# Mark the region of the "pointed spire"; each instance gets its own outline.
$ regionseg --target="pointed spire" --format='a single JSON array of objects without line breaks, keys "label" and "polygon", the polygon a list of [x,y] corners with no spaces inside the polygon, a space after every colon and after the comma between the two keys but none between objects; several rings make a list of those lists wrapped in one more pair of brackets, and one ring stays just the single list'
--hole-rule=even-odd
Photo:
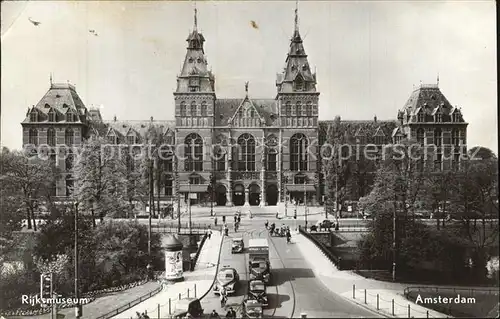
[{"label": "pointed spire", "polygon": [[437,84],[439,87],[439,73],[438,71],[437,78]]},{"label": "pointed spire", "polygon": [[197,14],[196,1],[194,1],[194,31],[197,31]]},{"label": "pointed spire", "polygon": [[247,80],[245,83],[245,87],[246,97],[248,97],[248,87],[249,83]]},{"label": "pointed spire", "polygon": [[53,82],[52,71],[50,74],[50,83],[52,86]]},{"label": "pointed spire", "polygon": [[295,20],[294,29],[295,31],[299,31],[298,22],[298,0],[296,0],[295,16]]}]

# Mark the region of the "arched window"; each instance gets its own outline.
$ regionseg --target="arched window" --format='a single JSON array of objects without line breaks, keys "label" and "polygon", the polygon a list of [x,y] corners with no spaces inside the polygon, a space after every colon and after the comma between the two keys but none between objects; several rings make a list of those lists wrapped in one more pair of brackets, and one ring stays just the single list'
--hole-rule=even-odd
[{"label": "arched window", "polygon": [[32,112],[31,110],[30,117],[30,122],[37,122],[38,120],[38,114],[34,109]]},{"label": "arched window", "polygon": [[441,129],[437,128],[434,132],[434,144],[437,146],[441,146],[442,144],[442,133]]},{"label": "arched window", "polygon": [[442,122],[442,114],[439,112],[435,114],[435,122]]},{"label": "arched window", "polygon": [[206,116],[207,114],[207,102],[205,101],[203,101],[201,105],[201,116]]},{"label": "arched window", "polygon": [[47,131],[47,144],[50,146],[54,146],[56,145],[56,141],[55,130],[53,128],[49,128]]},{"label": "arched window", "polygon": [[66,114],[66,118],[67,122],[74,122],[74,115],[71,111],[67,110],[69,111]]},{"label": "arched window", "polygon": [[460,141],[459,136],[459,131],[457,129],[453,129],[452,132],[452,145],[457,146],[459,146]]},{"label": "arched window", "polygon": [[172,196],[173,194],[173,179],[171,175],[166,175],[164,178],[164,185],[165,195],[168,196]]},{"label": "arched window", "polygon": [[192,116],[196,116],[197,114],[197,106],[195,101],[192,101],[191,104],[190,115]]},{"label": "arched window", "polygon": [[255,140],[253,136],[247,133],[243,133],[238,139],[239,152],[238,165],[238,171],[255,171]]},{"label": "arched window", "polygon": [[313,106],[311,101],[308,101],[306,104],[306,116],[312,116],[313,114]]},{"label": "arched window", "polygon": [[73,192],[74,184],[74,182],[71,175],[68,175],[65,180],[66,184],[66,196],[71,196]]},{"label": "arched window", "polygon": [[297,101],[296,104],[296,114],[297,116],[304,115],[302,112],[303,111],[302,107],[302,103],[301,101]]},{"label": "arched window", "polygon": [[297,77],[295,81],[295,90],[298,91],[303,91],[304,87],[304,83],[303,79],[300,75],[298,76]]},{"label": "arched window", "polygon": [[307,152],[308,146],[308,141],[306,135],[299,133],[292,136],[291,141],[291,148],[290,152],[291,162],[290,161],[292,171],[307,171],[308,167],[308,156]]},{"label": "arched window", "polygon": [[183,100],[180,104],[180,116],[186,116],[187,109],[186,106],[186,102],[184,101]]},{"label": "arched window", "polygon": [[417,142],[421,144],[422,146],[424,143],[424,139],[425,133],[424,135],[424,130],[423,128],[419,128],[418,130],[417,128],[417,137],[416,135]]},{"label": "arched window", "polygon": [[285,114],[286,116],[290,116],[292,113],[292,109],[291,102],[289,101],[287,101],[285,105]]},{"label": "arched window", "polygon": [[73,154],[71,150],[68,150],[68,152],[65,161],[65,169],[68,171],[72,170],[74,166],[74,163],[75,159]]},{"label": "arched window", "polygon": [[29,131],[29,135],[28,144],[37,145],[38,145],[38,133],[36,129],[30,129]]},{"label": "arched window", "polygon": [[74,144],[74,133],[72,129],[70,128],[65,131],[65,144],[69,146]]},{"label": "arched window", "polygon": [[267,171],[277,171],[277,151],[274,149],[269,149],[267,156]]},{"label": "arched window", "polygon": [[50,122],[56,122],[56,113],[53,109],[48,113],[49,121]]},{"label": "arched window", "polygon": [[199,134],[192,133],[186,137],[185,142],[185,171],[203,171],[203,141]]},{"label": "arched window", "polygon": [[417,116],[417,121],[419,122],[423,122],[425,121],[425,117],[422,111],[420,111]]}]

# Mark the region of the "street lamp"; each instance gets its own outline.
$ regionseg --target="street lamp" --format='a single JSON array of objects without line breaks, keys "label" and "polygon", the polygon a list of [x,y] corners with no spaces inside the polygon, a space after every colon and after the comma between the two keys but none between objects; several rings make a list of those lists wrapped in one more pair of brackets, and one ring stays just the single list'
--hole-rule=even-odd
[{"label": "street lamp", "polygon": [[307,218],[307,206],[306,189],[306,181],[304,179],[304,206],[305,210],[304,208],[305,218],[305,228],[307,232],[308,221]]},{"label": "street lamp", "polygon": [[395,199],[394,203],[393,218],[393,255],[392,274],[392,279],[394,283],[396,280],[396,217],[397,203]]},{"label": "street lamp", "polygon": [[150,160],[149,171],[149,204],[148,225],[148,258],[151,258],[151,238],[152,218],[151,214],[152,212],[152,205],[154,204],[153,193],[154,189],[153,184],[153,162],[154,161]]},{"label": "street lamp", "polygon": [[192,222],[191,215],[191,180],[189,183],[189,194],[188,198],[189,212],[189,231],[190,235],[192,231],[191,227],[193,226],[191,226]]},{"label": "street lamp", "polygon": [[79,319],[82,315],[82,307],[79,303],[78,298],[79,300],[79,296],[78,277],[79,277],[78,270],[78,257],[79,253],[78,248],[78,202],[74,202],[75,212],[75,216],[74,223],[75,227],[74,244],[74,272],[75,278],[74,280],[75,298],[77,302],[75,309],[75,317]]}]

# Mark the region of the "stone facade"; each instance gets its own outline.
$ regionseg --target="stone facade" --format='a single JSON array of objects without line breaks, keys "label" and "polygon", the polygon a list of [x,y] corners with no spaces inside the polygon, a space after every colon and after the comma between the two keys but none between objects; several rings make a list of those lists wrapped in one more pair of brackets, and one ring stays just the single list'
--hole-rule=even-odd
[{"label": "stone facade", "polygon": [[[324,180],[319,146],[325,142],[327,133],[335,121],[318,121],[319,97],[315,73],[311,71],[298,26],[296,13],[295,27],[283,71],[276,78],[276,98],[256,99],[250,94],[249,83],[245,83],[245,96],[234,98],[217,98],[215,90],[215,76],[209,69],[204,50],[205,39],[195,26],[187,38],[188,46],[181,73],[177,77],[177,87],[174,93],[175,121],[128,121],[103,121],[98,110],[86,108],[71,84],[51,84],[50,89],[37,105],[28,110],[23,126],[23,145],[51,143],[50,148],[70,141],[71,146],[77,147],[92,134],[105,135],[111,144],[138,144],[147,142],[146,133],[151,126],[159,128],[164,143],[172,146],[177,154],[171,160],[153,165],[162,169],[165,177],[162,181],[155,181],[155,195],[165,202],[186,201],[191,193],[191,203],[206,203],[212,201],[217,205],[275,205],[288,199],[303,202],[305,194],[308,204],[316,205],[322,202]],[[446,145],[446,154],[457,154],[465,151],[466,126],[459,109],[451,106],[436,85],[423,85],[414,91],[395,121],[340,121],[341,128],[353,139],[353,144],[373,143],[377,145],[396,143],[405,138],[413,138],[427,145],[435,143]],[[55,190],[58,196],[65,196],[71,183],[71,163],[67,160],[60,160],[56,163],[66,171],[66,177],[59,181]],[[47,138],[49,129],[55,136],[55,142]],[[54,153],[68,151],[60,148]]]}]

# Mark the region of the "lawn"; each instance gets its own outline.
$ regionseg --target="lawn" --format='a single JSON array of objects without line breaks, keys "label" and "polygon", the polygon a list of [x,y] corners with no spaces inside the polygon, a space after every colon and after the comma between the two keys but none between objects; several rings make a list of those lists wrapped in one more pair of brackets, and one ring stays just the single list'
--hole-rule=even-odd
[{"label": "lawn", "polygon": [[419,302],[417,304],[454,317],[467,317],[486,318],[493,308],[497,307],[499,294],[491,294],[479,292],[472,294],[470,292],[462,291],[454,292],[450,290],[438,291],[422,291],[413,290],[408,295],[408,299],[415,302],[419,295],[424,300],[427,298],[454,298],[458,296],[467,298],[471,297],[475,298],[475,303],[423,303]]}]

